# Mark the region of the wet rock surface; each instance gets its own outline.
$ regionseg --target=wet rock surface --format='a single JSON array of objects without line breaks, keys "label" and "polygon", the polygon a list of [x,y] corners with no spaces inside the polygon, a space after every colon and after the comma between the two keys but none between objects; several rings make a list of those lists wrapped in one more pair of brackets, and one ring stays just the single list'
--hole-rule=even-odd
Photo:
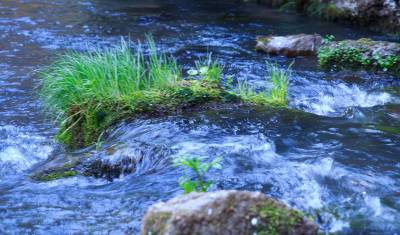
[{"label": "wet rock surface", "polygon": [[207,234],[211,235],[216,234],[276,234],[318,234],[318,226],[305,220],[303,216],[300,212],[290,209],[285,205],[258,192],[254,192],[230,190],[231,191],[220,191],[205,193],[192,193],[187,195],[179,196],[167,202],[153,205],[147,212],[143,220],[141,235],[154,234],[168,234],[172,235],[197,234]]},{"label": "wet rock surface", "polygon": [[307,15],[314,16],[318,16],[327,20],[334,21],[349,22],[365,26],[378,31],[383,31],[395,33],[400,30],[400,3],[396,0],[262,0],[260,1],[274,7],[279,7],[284,10],[289,9],[294,9]]},{"label": "wet rock surface", "polygon": [[[111,181],[116,178],[133,173],[137,173],[137,174],[153,170],[160,160],[167,156],[171,151],[163,146],[140,143],[136,143],[125,146],[112,146],[105,149],[105,151],[99,152],[88,158],[83,160],[79,167],[80,170],[84,176],[93,176],[99,178],[104,178]],[[118,148],[118,152],[116,152],[115,148]]]},{"label": "wet rock surface", "polygon": [[356,40],[349,40],[335,41],[323,40],[321,36],[316,34],[313,35],[299,34],[298,35],[257,37],[256,49],[263,52],[274,55],[297,56],[318,55],[319,63],[324,68],[341,70],[346,69],[356,69],[354,70],[364,69],[370,71],[384,71],[399,76],[400,74],[400,43],[381,41],[375,41],[367,38],[363,38]]},{"label": "wet rock surface", "polygon": [[257,37],[257,41],[256,50],[265,52],[269,54],[278,55],[283,55],[291,57],[298,56],[307,56],[316,55],[318,47],[322,44],[322,37],[316,34],[312,35],[302,34],[297,35],[281,36],[275,36]]},{"label": "wet rock surface", "polygon": [[59,158],[54,158],[44,164],[37,167],[31,176],[31,179],[38,181],[49,181],[58,179],[71,177],[76,175],[79,173],[76,169],[77,165],[80,164],[80,158],[72,155],[65,155]]}]

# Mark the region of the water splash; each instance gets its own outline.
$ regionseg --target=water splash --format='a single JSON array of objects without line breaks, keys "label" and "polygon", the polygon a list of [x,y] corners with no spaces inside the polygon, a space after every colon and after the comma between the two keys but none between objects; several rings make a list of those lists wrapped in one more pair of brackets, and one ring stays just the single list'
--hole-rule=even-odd
[{"label": "water splash", "polygon": [[392,102],[399,101],[386,92],[376,91],[369,91],[361,88],[357,85],[351,85],[340,83],[341,84],[315,85],[305,89],[302,93],[294,96],[290,105],[299,108],[305,111],[324,116],[343,116],[347,109],[354,107],[371,107],[379,105],[383,105]]},{"label": "water splash", "polygon": [[30,130],[25,127],[21,127],[9,125],[0,126],[0,183],[6,176],[12,176],[28,169],[35,164],[48,158],[52,152],[54,147],[48,141],[45,137],[35,134],[34,131]]}]

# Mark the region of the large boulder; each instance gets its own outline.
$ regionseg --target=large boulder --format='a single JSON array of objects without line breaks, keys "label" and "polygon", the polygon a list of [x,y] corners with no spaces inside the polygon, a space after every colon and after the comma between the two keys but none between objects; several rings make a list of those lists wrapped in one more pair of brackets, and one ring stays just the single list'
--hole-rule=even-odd
[{"label": "large boulder", "polygon": [[204,193],[192,193],[185,195],[179,196],[167,202],[156,204],[149,208],[143,220],[141,234],[144,235],[154,234],[163,235],[222,235],[227,234],[231,235],[276,234],[318,234],[318,227],[315,223],[308,222],[300,212],[289,208],[283,204],[258,192],[236,191],[235,190]]},{"label": "large boulder", "polygon": [[302,34],[297,35],[281,36],[261,36],[257,37],[257,41],[256,50],[265,52],[269,54],[291,56],[289,57],[298,56],[308,56],[315,55],[319,46],[321,45],[322,41],[322,37],[316,34],[312,35]]}]

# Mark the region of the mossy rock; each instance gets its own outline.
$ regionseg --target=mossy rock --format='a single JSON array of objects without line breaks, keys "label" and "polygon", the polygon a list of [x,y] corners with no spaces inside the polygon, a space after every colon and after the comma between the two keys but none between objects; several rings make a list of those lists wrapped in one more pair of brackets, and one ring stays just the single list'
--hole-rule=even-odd
[{"label": "mossy rock", "polygon": [[320,66],[329,69],[352,69],[359,70],[361,69],[371,71],[381,71],[390,73],[396,76],[400,77],[400,44],[391,42],[375,41],[367,38],[363,38],[358,40],[347,40],[327,43],[318,49],[318,57]]},{"label": "mossy rock", "polygon": [[56,169],[52,169],[54,170],[42,172],[32,175],[31,178],[37,181],[50,181],[59,179],[72,177],[77,175],[78,173],[77,171],[73,170],[68,170]]},{"label": "mossy rock", "polygon": [[34,171],[37,171],[30,176],[33,180],[40,181],[48,181],[71,177],[78,175],[79,173],[76,169],[76,168],[80,163],[80,159],[75,157],[67,156],[62,156],[62,158],[55,158],[52,160],[39,167],[39,168]]},{"label": "mossy rock", "polygon": [[143,220],[141,233],[142,235],[155,234],[163,235],[170,234],[176,235],[193,234],[206,234],[210,235],[229,234],[241,234],[245,235],[262,234],[305,234],[314,235],[318,234],[318,226],[311,222],[307,221],[301,213],[295,210],[289,208],[283,204],[258,192],[237,191],[233,190],[225,191],[220,191],[205,193],[192,193],[174,198],[165,203],[158,203],[149,208]]},{"label": "mossy rock", "polygon": [[295,231],[295,227],[302,223],[304,219],[304,215],[300,212],[296,210],[290,209],[271,200],[263,203],[254,207],[253,208],[254,215],[253,216],[253,221],[256,227],[256,234],[261,235],[291,234]]}]

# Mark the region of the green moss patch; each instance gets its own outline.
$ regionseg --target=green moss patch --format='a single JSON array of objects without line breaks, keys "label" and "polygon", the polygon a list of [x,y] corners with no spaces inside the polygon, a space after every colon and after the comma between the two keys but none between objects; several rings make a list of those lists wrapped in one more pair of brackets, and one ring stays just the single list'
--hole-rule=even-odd
[{"label": "green moss patch", "polygon": [[[400,76],[400,55],[394,54],[387,54],[383,44],[382,46],[383,50],[375,50],[381,42],[377,42],[367,39],[361,39],[353,42],[352,40],[345,41],[327,43],[318,50],[318,57],[320,66],[324,68],[349,69],[365,69],[371,71],[385,71]],[[378,51],[382,51],[386,54],[384,54]]]},{"label": "green moss patch", "polygon": [[[350,11],[343,9],[338,8],[335,4],[329,3],[321,2],[317,0],[313,0],[311,1],[307,1],[307,4],[303,6],[302,7],[308,15],[321,17],[327,20],[334,21],[341,21],[353,19]],[[303,1],[298,1],[301,2]]]},{"label": "green moss patch", "polygon": [[[239,94],[227,90],[227,86],[222,86],[222,67],[210,59],[202,63],[196,63],[196,69],[189,71],[189,77],[184,79],[180,68],[177,64],[175,59],[157,51],[153,41],[150,38],[147,44],[150,53],[144,53],[139,45],[133,52],[129,44],[124,42],[117,48],[105,50],[100,50],[90,53],[68,53],[62,56],[53,64],[42,71],[43,85],[41,92],[41,96],[44,103],[51,112],[56,113],[61,123],[57,139],[73,148],[88,146],[100,141],[108,127],[119,121],[136,115],[161,114],[178,111],[185,108],[201,105],[211,102],[243,102],[264,105],[286,104],[286,97],[287,79],[281,83],[276,83],[277,79],[272,77],[274,85],[280,86],[268,95],[266,93],[250,92]],[[286,96],[277,98],[282,90],[283,88]]]},{"label": "green moss patch", "polygon": [[67,170],[65,171],[54,172],[48,173],[42,173],[32,176],[32,178],[38,181],[50,181],[65,178],[76,176],[78,174],[76,171],[72,170]]},{"label": "green moss patch", "polygon": [[257,220],[256,229],[256,233],[260,235],[266,235],[289,234],[293,234],[297,226],[305,222],[304,215],[300,212],[296,210],[288,208],[273,201],[268,201],[259,206],[258,206],[252,210],[256,215]]}]

